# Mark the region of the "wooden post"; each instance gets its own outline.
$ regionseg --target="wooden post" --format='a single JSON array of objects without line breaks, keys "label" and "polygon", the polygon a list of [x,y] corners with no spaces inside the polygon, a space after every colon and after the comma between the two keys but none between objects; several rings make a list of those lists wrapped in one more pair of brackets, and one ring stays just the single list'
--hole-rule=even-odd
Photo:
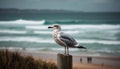
[{"label": "wooden post", "polygon": [[57,61],[58,69],[72,69],[72,55],[61,54],[57,54]]}]

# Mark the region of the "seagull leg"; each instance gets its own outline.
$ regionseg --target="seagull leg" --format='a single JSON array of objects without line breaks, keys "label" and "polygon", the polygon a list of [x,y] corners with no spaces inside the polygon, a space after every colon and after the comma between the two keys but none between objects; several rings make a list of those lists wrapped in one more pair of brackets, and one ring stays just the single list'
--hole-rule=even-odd
[{"label": "seagull leg", "polygon": [[65,47],[65,55],[66,53],[66,45]]},{"label": "seagull leg", "polygon": [[67,45],[67,53],[69,56],[69,47]]}]

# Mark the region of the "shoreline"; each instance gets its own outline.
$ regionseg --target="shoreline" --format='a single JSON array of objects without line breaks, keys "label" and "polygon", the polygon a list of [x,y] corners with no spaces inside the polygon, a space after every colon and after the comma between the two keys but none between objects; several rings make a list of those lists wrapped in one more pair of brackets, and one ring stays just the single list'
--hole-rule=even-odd
[{"label": "shoreline", "polygon": [[[120,57],[116,56],[85,56],[73,54],[69,54],[73,56],[73,63],[77,63],[90,64],[96,64],[104,66],[105,65],[116,67],[120,67]],[[52,61],[57,61],[57,55],[58,53],[49,52],[41,51],[38,53],[39,52],[35,53],[37,52],[35,52],[25,51],[25,50],[21,52],[25,54],[26,53],[28,55],[30,55],[37,59],[42,58],[44,60],[48,60],[48,59]],[[91,59],[89,62],[89,57]]]},{"label": "shoreline", "polygon": [[[84,56],[76,55],[72,54],[73,58],[73,69],[120,69],[120,57],[117,57],[113,56],[115,57],[111,56],[112,57],[108,56]],[[43,51],[37,52],[37,53],[33,51],[21,50],[9,50],[12,51],[16,51],[20,53],[22,54],[20,55],[26,56],[27,55],[31,56],[35,59],[37,60],[42,59],[49,62],[49,61],[52,62],[56,63],[57,65],[57,53],[47,52]],[[92,60],[88,62],[88,57],[92,58]]]}]

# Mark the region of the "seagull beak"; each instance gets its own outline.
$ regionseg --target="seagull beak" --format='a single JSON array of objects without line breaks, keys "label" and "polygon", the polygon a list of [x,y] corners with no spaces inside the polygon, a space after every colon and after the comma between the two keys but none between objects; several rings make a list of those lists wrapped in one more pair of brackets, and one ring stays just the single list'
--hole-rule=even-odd
[{"label": "seagull beak", "polygon": [[48,29],[50,28],[54,28],[51,26],[49,26]]}]

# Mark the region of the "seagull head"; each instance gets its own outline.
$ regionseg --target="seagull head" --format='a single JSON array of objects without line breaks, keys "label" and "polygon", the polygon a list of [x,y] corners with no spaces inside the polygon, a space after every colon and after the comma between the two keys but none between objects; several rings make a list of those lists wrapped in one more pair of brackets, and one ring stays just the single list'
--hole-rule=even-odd
[{"label": "seagull head", "polygon": [[52,28],[56,30],[61,30],[61,29],[60,25],[56,24],[52,24],[54,25],[48,27],[49,29]]}]

